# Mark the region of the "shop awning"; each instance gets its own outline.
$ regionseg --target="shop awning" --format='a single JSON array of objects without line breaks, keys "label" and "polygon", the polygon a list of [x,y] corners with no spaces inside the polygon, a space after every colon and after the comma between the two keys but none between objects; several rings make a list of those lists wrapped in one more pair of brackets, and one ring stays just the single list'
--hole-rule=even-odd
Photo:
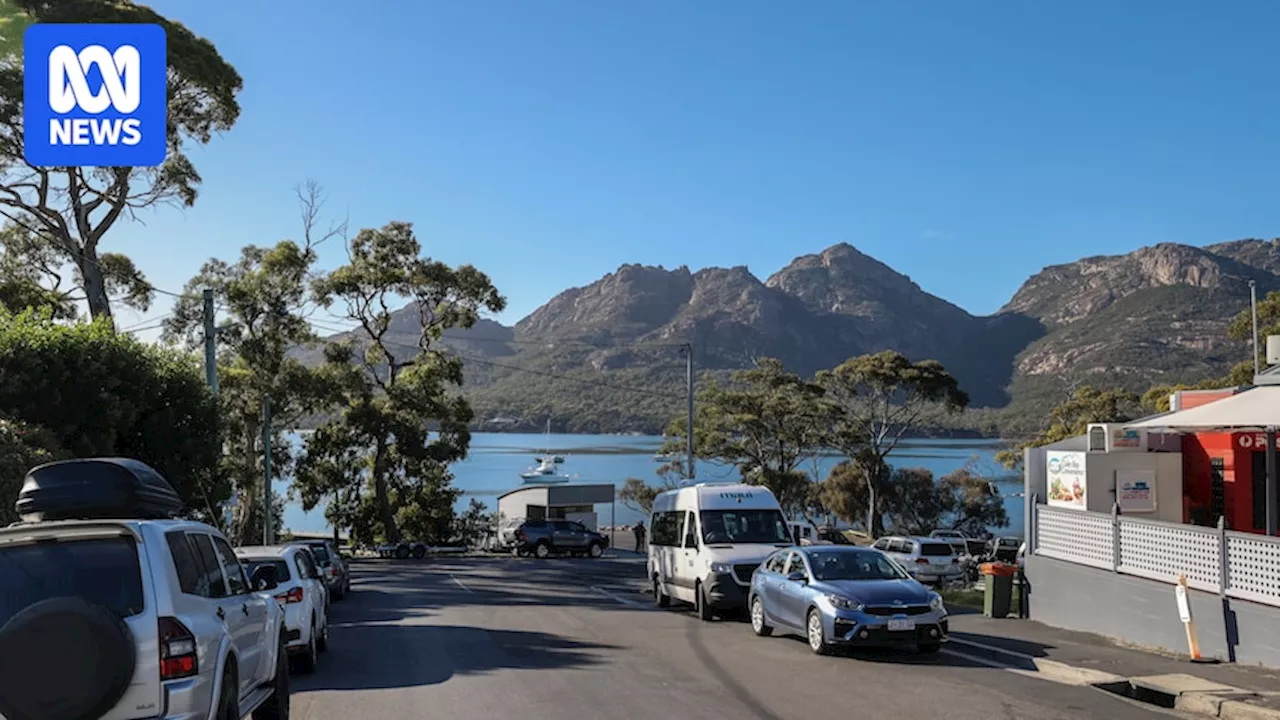
[{"label": "shop awning", "polygon": [[1190,409],[1158,415],[1127,424],[1127,428],[1159,429],[1188,432],[1197,431],[1264,430],[1270,427],[1280,429],[1280,386],[1257,386],[1239,393]]}]

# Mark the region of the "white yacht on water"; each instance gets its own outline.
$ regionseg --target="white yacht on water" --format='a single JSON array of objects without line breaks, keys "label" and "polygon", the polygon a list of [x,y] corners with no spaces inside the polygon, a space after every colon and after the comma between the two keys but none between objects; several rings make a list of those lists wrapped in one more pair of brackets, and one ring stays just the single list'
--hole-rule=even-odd
[{"label": "white yacht on water", "polygon": [[550,457],[542,457],[537,468],[532,468],[520,474],[521,478],[527,481],[543,483],[560,482],[567,482],[570,478],[566,475],[560,474],[559,469],[554,459]]}]

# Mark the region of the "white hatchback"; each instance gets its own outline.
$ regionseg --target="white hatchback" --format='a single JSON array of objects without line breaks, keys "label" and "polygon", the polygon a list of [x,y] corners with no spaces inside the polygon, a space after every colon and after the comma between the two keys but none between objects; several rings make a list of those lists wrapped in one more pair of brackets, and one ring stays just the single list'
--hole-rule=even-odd
[{"label": "white hatchback", "polygon": [[262,567],[273,567],[278,585],[274,595],[284,611],[287,649],[296,668],[303,673],[313,673],[318,663],[318,655],[328,649],[328,590],[322,575],[308,549],[298,545],[281,546],[257,546],[236,548],[235,552],[240,562],[251,573]]}]

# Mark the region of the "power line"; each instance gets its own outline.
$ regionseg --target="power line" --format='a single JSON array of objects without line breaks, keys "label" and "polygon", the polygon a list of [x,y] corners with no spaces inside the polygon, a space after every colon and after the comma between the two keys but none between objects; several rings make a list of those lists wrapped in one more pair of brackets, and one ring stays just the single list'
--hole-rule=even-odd
[{"label": "power line", "polygon": [[[569,339],[529,340],[493,338],[460,337],[455,336],[448,339],[471,343],[494,343],[520,346],[543,347],[555,345],[573,345],[601,350],[624,348],[677,348],[682,347],[688,343],[642,342],[629,342],[604,345],[583,340]],[[342,333],[356,331],[363,329],[357,324],[349,328],[333,327],[324,327],[319,321],[311,320],[312,324],[317,325],[326,330]],[[348,318],[343,318],[329,312],[325,322],[355,322]]]},{"label": "power line", "polygon": [[[586,378],[582,378],[551,372],[491,361],[462,354],[452,350],[438,350],[443,354],[449,355],[468,362],[534,375],[621,391],[629,392],[667,399],[680,399],[682,396],[629,386],[622,385]],[[383,339],[384,343],[391,346],[416,351],[422,350],[417,346]]]},{"label": "power line", "polygon": [[147,325],[139,327],[133,327],[129,329],[121,330],[119,332],[131,334],[157,329],[161,329],[165,325],[163,320],[151,325]]},{"label": "power line", "polygon": [[120,332],[131,332],[141,328],[139,327],[150,323],[157,322],[163,323],[167,318],[171,317],[174,313],[171,311],[157,317],[145,319],[131,325],[119,329]]}]

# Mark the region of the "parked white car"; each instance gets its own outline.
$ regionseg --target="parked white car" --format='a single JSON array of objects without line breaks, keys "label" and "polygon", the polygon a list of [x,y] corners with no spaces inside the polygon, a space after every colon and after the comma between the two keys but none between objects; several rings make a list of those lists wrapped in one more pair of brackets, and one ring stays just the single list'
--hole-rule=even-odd
[{"label": "parked white car", "polygon": [[0,531],[0,657],[15,659],[0,676],[0,715],[12,718],[94,717],[103,720],[125,720],[139,717],[190,720],[220,720],[252,714],[254,720],[287,720],[289,716],[289,678],[282,610],[272,598],[277,586],[269,573],[247,574],[226,539],[213,526],[173,518],[184,504],[164,478],[142,462],[118,457],[53,462],[30,470],[15,504],[22,521]]},{"label": "parked white car", "polygon": [[319,653],[327,651],[329,628],[328,616],[329,596],[325,580],[310,551],[303,545],[282,546],[253,546],[236,548],[235,552],[241,563],[252,574],[265,567],[273,568],[277,585],[274,596],[284,610],[287,649],[297,669],[304,673],[314,672],[317,666]]}]

